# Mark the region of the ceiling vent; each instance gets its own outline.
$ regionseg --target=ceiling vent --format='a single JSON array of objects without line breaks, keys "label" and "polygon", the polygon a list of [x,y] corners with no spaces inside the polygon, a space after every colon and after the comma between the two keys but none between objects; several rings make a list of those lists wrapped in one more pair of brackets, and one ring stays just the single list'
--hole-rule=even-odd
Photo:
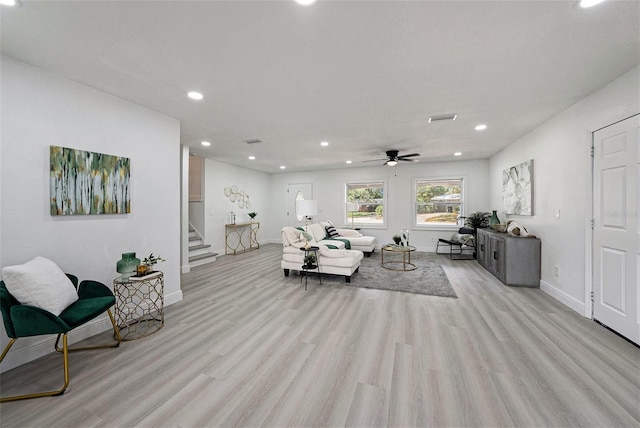
[{"label": "ceiling vent", "polygon": [[442,115],[438,115],[429,117],[428,122],[429,123],[435,122],[438,121],[443,121],[454,120],[457,118],[457,114],[444,114]]},{"label": "ceiling vent", "polygon": [[259,139],[251,139],[243,141],[247,144],[255,144],[262,143],[263,141]]}]

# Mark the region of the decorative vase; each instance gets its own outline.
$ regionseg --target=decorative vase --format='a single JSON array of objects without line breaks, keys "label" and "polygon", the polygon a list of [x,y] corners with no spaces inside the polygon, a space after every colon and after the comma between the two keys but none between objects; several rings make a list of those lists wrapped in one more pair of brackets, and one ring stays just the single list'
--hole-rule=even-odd
[{"label": "decorative vase", "polygon": [[400,237],[401,239],[400,245],[403,246],[409,246],[409,233],[408,229],[401,229]]},{"label": "decorative vase", "polygon": [[401,239],[402,238],[398,236],[394,236],[393,239],[396,245],[400,245]]},{"label": "decorative vase", "polygon": [[136,273],[137,266],[140,265],[140,259],[136,258],[136,252],[129,252],[127,253],[122,253],[122,259],[117,262],[116,267],[116,271],[121,274],[122,279],[127,279],[131,276],[135,275]]},{"label": "decorative vase", "polygon": [[500,221],[497,215],[497,210],[493,210],[492,215],[489,221],[489,226],[491,227],[497,224],[500,224]]}]

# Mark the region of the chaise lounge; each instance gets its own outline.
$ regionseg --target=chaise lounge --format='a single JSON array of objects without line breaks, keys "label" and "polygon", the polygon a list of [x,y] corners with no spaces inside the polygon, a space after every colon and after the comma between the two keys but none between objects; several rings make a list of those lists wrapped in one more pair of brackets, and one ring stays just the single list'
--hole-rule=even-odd
[{"label": "chaise lounge", "polygon": [[[350,283],[352,275],[358,271],[363,256],[363,252],[358,250],[347,250],[344,243],[340,241],[330,240],[324,240],[317,241],[312,237],[308,244],[318,247],[318,260],[319,272],[324,274],[341,275],[345,277],[345,282]],[[285,277],[288,277],[291,270],[300,272],[304,263],[304,251],[300,249],[305,246],[307,240],[301,230],[291,227],[284,227],[281,232],[283,247],[283,257],[281,261],[281,267],[284,271]]]}]

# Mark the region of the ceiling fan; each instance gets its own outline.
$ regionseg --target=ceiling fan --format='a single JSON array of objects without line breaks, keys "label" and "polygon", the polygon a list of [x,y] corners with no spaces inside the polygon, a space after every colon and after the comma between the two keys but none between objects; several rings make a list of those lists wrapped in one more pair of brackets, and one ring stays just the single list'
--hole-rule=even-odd
[{"label": "ceiling fan", "polygon": [[393,166],[397,165],[398,161],[413,162],[417,162],[417,159],[409,159],[415,157],[420,156],[420,153],[413,153],[405,155],[399,155],[399,150],[386,150],[387,159],[381,159],[367,160],[362,162],[370,162],[385,161],[383,165]]}]

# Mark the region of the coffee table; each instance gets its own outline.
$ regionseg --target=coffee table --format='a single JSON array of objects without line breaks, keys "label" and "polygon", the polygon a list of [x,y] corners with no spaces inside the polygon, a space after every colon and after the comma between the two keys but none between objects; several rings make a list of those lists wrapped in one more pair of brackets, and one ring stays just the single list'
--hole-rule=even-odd
[{"label": "coffee table", "polygon": [[[412,246],[402,246],[390,244],[381,248],[381,266],[389,270],[404,271],[416,270],[416,265],[411,262],[411,253],[417,249]],[[385,261],[385,252],[390,253],[402,253],[402,260],[389,260]]]}]

